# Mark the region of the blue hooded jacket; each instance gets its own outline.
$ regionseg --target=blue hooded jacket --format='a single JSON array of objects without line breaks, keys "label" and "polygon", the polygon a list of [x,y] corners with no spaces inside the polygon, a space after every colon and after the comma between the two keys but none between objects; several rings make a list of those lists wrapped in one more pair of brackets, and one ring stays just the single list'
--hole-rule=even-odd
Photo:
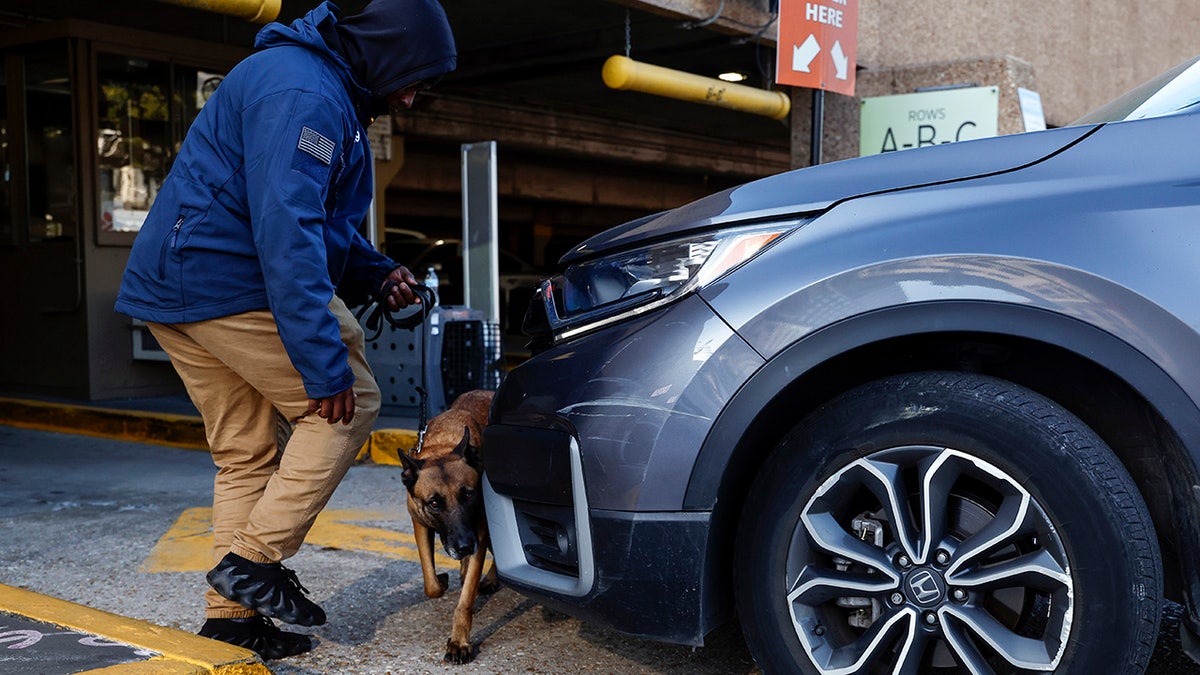
[{"label": "blue hooded jacket", "polygon": [[385,95],[421,81],[432,82],[456,67],[455,45],[444,13],[437,0],[377,0],[339,27],[338,7],[327,1],[290,25],[271,23],[256,36],[256,51],[228,74],[194,122],[132,248],[115,307],[117,311],[142,320],[161,323],[195,322],[266,308],[273,313],[283,343],[311,398],[324,398],[345,390],[354,380],[337,321],[327,306],[335,293],[355,306],[377,291],[396,263],[374,250],[357,231],[370,205],[373,191],[371,156],[364,125]]}]

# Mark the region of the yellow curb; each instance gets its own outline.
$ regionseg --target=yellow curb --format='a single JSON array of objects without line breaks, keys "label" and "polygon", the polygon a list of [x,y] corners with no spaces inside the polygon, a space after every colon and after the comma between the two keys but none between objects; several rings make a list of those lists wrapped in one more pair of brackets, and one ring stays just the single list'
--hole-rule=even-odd
[{"label": "yellow curb", "polygon": [[58,404],[0,397],[0,423],[12,426],[157,444],[192,449],[208,449],[202,420],[197,416],[115,410],[88,406]]},{"label": "yellow curb", "polygon": [[392,465],[400,465],[399,453],[406,453],[417,445],[418,433],[412,430],[400,429],[379,429],[374,431],[368,443],[370,458],[375,464]]},{"label": "yellow curb", "polygon": [[0,584],[0,610],[68,628],[159,653],[161,657],[139,662],[107,667],[86,672],[91,674],[120,675],[140,675],[144,673],[214,675],[272,675],[270,671],[252,651],[182,631],[124,617],[18,588]]},{"label": "yellow curb", "polygon": [[[70,404],[53,403],[0,397],[0,424],[16,427],[155,444],[188,449],[209,450],[202,419],[197,416],[122,410]],[[380,464],[399,465],[398,453],[416,446],[417,431],[398,429],[381,429],[374,431],[356,455],[356,461],[370,460]]]}]

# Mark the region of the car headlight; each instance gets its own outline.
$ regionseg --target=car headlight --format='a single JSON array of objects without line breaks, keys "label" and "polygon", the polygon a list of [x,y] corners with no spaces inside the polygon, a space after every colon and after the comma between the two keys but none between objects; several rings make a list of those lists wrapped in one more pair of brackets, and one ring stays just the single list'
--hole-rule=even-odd
[{"label": "car headlight", "polygon": [[551,328],[559,340],[651,310],[696,291],[752,258],[781,236],[807,221],[803,220],[703,232],[672,240],[663,241],[570,265],[562,273],[543,282],[540,293]]}]

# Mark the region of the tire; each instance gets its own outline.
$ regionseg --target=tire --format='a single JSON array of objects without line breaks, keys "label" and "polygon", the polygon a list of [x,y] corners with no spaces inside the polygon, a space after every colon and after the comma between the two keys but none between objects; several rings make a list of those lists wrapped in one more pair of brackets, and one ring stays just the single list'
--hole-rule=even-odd
[{"label": "tire", "polygon": [[1161,557],[1148,511],[1129,474],[1099,437],[1065,409],[1029,390],[994,378],[959,373],[917,373],[886,378],[842,395],[805,418],[779,443],[756,478],[741,517],[735,560],[735,595],[748,646],[765,673],[853,674],[857,673],[1143,673],[1157,637],[1162,593]]}]

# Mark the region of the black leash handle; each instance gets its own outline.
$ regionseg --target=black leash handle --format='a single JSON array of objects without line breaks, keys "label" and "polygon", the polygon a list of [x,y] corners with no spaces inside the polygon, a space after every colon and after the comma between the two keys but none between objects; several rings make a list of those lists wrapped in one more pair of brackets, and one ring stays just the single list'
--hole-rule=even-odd
[{"label": "black leash handle", "polygon": [[422,324],[437,303],[436,291],[422,284],[410,284],[410,287],[422,301],[399,311],[405,314],[398,316],[387,306],[387,298],[400,284],[394,280],[388,280],[375,297],[361,308],[356,315],[361,323],[366,315],[365,325],[369,334],[364,339],[369,342],[377,340],[382,332],[384,320],[395,329],[411,330]]}]

